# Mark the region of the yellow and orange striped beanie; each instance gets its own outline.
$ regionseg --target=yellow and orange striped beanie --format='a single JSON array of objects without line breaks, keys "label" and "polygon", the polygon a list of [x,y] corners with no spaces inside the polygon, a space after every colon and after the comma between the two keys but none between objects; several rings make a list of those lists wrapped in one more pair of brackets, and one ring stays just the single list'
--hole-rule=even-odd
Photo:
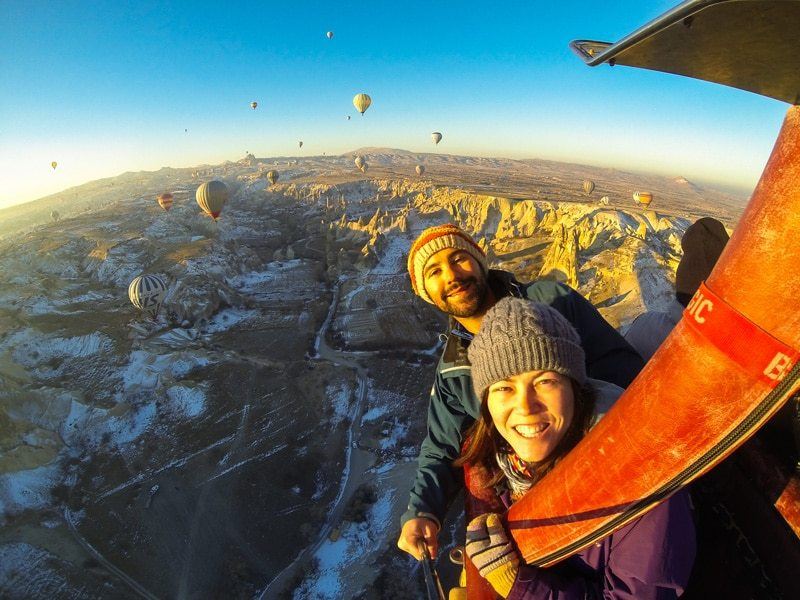
[{"label": "yellow and orange striped beanie", "polygon": [[455,248],[466,251],[476,260],[486,274],[488,268],[487,259],[484,251],[471,237],[454,224],[445,224],[425,229],[414,242],[410,248],[407,265],[413,291],[427,302],[433,304],[432,300],[425,289],[422,276],[423,270],[429,258],[439,251],[450,248]]}]

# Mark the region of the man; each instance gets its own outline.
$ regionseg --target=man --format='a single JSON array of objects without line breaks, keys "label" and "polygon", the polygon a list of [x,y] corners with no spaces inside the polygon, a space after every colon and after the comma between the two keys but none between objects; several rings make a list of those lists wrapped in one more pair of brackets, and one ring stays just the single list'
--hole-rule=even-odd
[{"label": "man", "polygon": [[451,317],[451,329],[438,365],[428,410],[428,434],[422,444],[418,460],[418,468],[407,511],[403,516],[398,547],[420,560],[422,556],[420,544],[424,540],[434,558],[438,550],[438,533],[449,503],[463,485],[462,472],[451,465],[459,455],[464,433],[479,415],[480,400],[474,397],[467,351],[472,336],[479,331],[483,315],[499,299],[506,296],[521,297],[549,304],[567,318],[577,330],[586,353],[587,372],[590,377],[626,387],[643,367],[643,360],[624,339],[609,325],[589,302],[568,286],[553,281],[538,281],[528,284],[519,284],[510,273],[489,269],[484,251],[464,232],[454,225],[448,224],[426,229],[410,247],[408,266],[413,292]]},{"label": "man", "polygon": [[683,255],[676,270],[675,298],[668,306],[666,312],[649,311],[641,314],[631,323],[624,337],[647,362],[681,319],[683,311],[702,282],[707,279],[730,238],[723,224],[714,218],[703,217],[688,227],[681,240]]}]

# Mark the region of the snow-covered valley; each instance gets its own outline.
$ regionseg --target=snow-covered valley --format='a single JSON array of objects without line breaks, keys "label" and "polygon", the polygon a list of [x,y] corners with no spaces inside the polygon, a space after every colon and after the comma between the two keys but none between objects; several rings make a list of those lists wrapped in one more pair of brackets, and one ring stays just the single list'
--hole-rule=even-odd
[{"label": "snow-covered valley", "polygon": [[[465,185],[453,174],[449,183],[402,175],[406,157],[384,153],[371,159],[375,174],[354,176],[340,157],[310,159],[283,171],[280,183],[271,186],[263,179],[266,162],[242,161],[209,168],[122,176],[106,200],[55,222],[34,222],[0,238],[0,596],[12,598],[202,598],[416,598],[420,591],[415,561],[397,552],[395,541],[425,427],[427,399],[444,319],[411,292],[404,266],[407,248],[423,228],[449,220],[463,227],[486,249],[492,266],[514,272],[519,279],[554,278],[578,288],[616,328],[624,329],[639,312],[664,309],[671,299],[682,234],[707,198],[681,210],[677,192],[666,211],[637,209],[627,201],[605,204],[562,185],[551,199]],[[151,319],[133,309],[126,296],[129,281],[142,273],[157,274],[169,284],[159,317]],[[198,183],[213,178],[224,179],[233,193],[217,223],[201,215],[192,195]],[[508,165],[477,158],[483,177],[501,177]],[[164,213],[153,198],[166,188],[177,191],[173,210]],[[739,217],[733,209],[721,217],[730,226]]]}]

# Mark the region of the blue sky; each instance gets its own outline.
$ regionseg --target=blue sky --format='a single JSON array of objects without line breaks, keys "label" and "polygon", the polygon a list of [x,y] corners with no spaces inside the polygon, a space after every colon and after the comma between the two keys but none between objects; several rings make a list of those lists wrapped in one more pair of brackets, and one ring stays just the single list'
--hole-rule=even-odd
[{"label": "blue sky", "polygon": [[[576,37],[614,41],[675,5],[675,1],[559,2],[512,2],[490,7],[486,2],[246,2],[138,3],[4,0],[0,5],[0,161],[0,207],[40,197],[80,183],[133,170],[190,166],[239,159],[247,149],[258,156],[336,154],[364,146],[386,146],[418,151],[561,160],[666,174],[748,188],[754,185],[769,154],[788,105],[742,91],[670,75],[620,67],[586,67],[567,47]],[[354,93],[370,93],[373,105],[362,118],[351,105]],[[435,129],[445,134],[440,146],[433,146],[428,135]]]}]

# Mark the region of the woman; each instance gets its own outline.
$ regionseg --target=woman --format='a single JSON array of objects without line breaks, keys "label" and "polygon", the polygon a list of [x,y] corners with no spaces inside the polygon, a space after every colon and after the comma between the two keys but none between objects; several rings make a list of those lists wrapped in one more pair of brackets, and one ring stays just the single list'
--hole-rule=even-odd
[{"label": "woman", "polygon": [[[479,467],[490,474],[486,486],[494,486],[506,508],[540,480],[587,432],[596,419],[595,404],[609,405],[622,390],[587,378],[579,335],[567,320],[551,307],[516,298],[504,298],[488,311],[468,351],[476,396],[482,399],[481,417],[473,426],[458,464]],[[479,516],[468,525],[466,551],[479,571],[500,596],[514,599],[573,598],[597,598],[663,599],[679,597],[688,581],[695,554],[694,528],[686,492],[682,491],[591,547],[548,569],[523,564],[498,515],[491,513]]]}]

